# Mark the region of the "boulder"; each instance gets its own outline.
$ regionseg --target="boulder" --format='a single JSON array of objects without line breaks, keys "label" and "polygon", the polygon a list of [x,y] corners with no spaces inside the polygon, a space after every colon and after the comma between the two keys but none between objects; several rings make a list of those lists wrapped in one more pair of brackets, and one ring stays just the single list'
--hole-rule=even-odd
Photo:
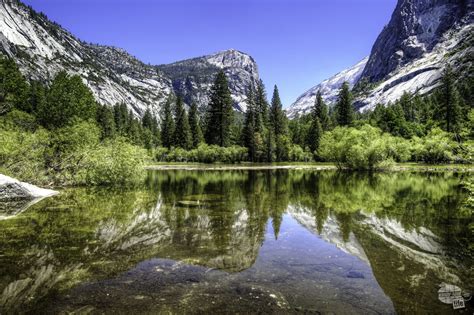
[{"label": "boulder", "polygon": [[19,200],[30,200],[38,198],[42,198],[54,195],[58,193],[54,190],[44,189],[27,183],[21,182],[15,179],[5,175],[0,174],[0,202],[4,201]]},{"label": "boulder", "polygon": [[52,190],[40,188],[36,186],[27,183],[21,182],[13,178],[0,174],[0,220],[9,218],[17,215],[22,212],[35,203],[44,198],[57,194],[58,192]]}]

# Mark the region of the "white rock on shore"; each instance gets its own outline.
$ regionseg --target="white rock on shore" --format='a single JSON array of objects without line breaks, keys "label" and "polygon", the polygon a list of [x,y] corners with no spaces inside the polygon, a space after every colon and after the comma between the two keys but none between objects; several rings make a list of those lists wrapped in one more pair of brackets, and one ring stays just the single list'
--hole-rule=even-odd
[{"label": "white rock on shore", "polygon": [[36,186],[27,183],[21,182],[15,179],[5,175],[0,174],[0,201],[18,200],[25,199],[32,199],[48,197],[59,193],[55,191],[47,189],[40,188]]}]

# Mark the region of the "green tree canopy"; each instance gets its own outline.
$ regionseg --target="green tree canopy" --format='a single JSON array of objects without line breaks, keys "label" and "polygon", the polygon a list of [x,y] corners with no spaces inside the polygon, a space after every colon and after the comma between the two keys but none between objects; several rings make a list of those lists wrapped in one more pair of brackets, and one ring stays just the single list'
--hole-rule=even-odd
[{"label": "green tree canopy", "polygon": [[210,102],[208,108],[207,117],[206,140],[208,144],[214,144],[225,147],[230,145],[232,125],[233,123],[233,111],[231,94],[228,85],[227,79],[223,71],[220,71],[217,75],[211,89]]}]

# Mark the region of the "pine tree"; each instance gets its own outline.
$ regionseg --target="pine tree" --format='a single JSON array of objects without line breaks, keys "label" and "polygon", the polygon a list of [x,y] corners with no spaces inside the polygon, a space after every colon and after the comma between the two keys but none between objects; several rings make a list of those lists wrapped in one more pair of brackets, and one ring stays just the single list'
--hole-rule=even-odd
[{"label": "pine tree", "polygon": [[84,120],[95,119],[97,106],[93,95],[89,88],[83,83],[81,78],[77,75],[69,76],[66,72],[62,71],[54,79],[48,92],[47,99],[47,106],[43,107],[38,113],[41,124],[49,129],[64,127],[76,118]]},{"label": "pine tree", "polygon": [[113,110],[109,107],[104,105],[99,105],[97,111],[97,119],[96,119],[98,124],[101,129],[101,139],[109,139],[114,137],[115,136],[116,126],[115,128],[114,114]]},{"label": "pine tree", "polygon": [[161,142],[163,146],[167,148],[171,148],[174,144],[174,134],[175,126],[171,106],[173,101],[171,95],[164,105],[162,114],[161,127]]},{"label": "pine tree", "polygon": [[37,81],[32,81],[30,85],[29,106],[29,110],[28,108],[27,112],[36,114],[39,110],[43,110],[44,107],[47,106],[46,101],[46,89],[44,85]]},{"label": "pine tree", "polygon": [[270,117],[270,124],[273,129],[273,134],[277,137],[288,133],[287,119],[282,107],[282,105],[279,94],[278,88],[275,84],[273,94],[271,102]]},{"label": "pine tree", "polygon": [[129,128],[127,133],[127,137],[131,142],[132,143],[139,146],[143,145],[143,129],[141,124],[139,120],[130,115],[131,119],[129,121]]},{"label": "pine tree", "polygon": [[269,105],[267,99],[265,88],[262,80],[259,80],[256,87],[255,96],[255,101],[256,109],[258,114],[257,119],[259,120],[256,127],[258,132],[263,133],[265,128],[269,125]]},{"label": "pine tree", "polygon": [[245,114],[245,118],[243,130],[242,134],[243,136],[243,141],[244,145],[248,150],[248,156],[250,161],[257,161],[257,145],[255,137],[256,131],[256,118],[257,112],[255,103],[255,99],[252,86],[247,93],[247,110]]},{"label": "pine tree", "polygon": [[190,108],[189,115],[189,122],[190,130],[192,138],[192,147],[195,148],[199,146],[199,144],[203,142],[203,136],[202,131],[200,125],[198,110],[196,103],[192,103]]},{"label": "pine tree", "polygon": [[341,126],[347,126],[351,124],[353,120],[353,116],[352,97],[349,86],[348,82],[344,82],[341,88],[339,93],[339,97],[338,101],[336,105],[337,123]]},{"label": "pine tree", "polygon": [[328,130],[329,128],[329,123],[328,108],[324,101],[323,100],[322,95],[320,90],[318,90],[315,102],[315,109],[314,107],[315,114],[318,118],[321,125],[322,130]]},{"label": "pine tree", "polygon": [[153,125],[153,116],[149,108],[147,108],[144,113],[142,119],[142,125],[143,127],[148,129],[151,130]]},{"label": "pine tree", "polygon": [[190,132],[189,120],[181,97],[179,95],[177,98],[175,110],[175,118],[176,126],[175,124],[174,142],[175,146],[180,147],[186,150],[192,148],[192,140]]},{"label": "pine tree", "polygon": [[208,108],[207,117],[206,140],[208,144],[214,144],[225,147],[231,145],[231,133],[233,121],[233,115],[232,100],[226,77],[223,71],[220,71],[217,75],[213,86],[211,90],[210,101]]},{"label": "pine tree", "polygon": [[459,128],[460,110],[460,100],[459,93],[455,85],[455,82],[451,67],[448,65],[445,69],[443,73],[442,84],[441,88],[439,104],[440,108],[439,109],[440,113],[443,118],[443,126],[446,131],[451,132],[457,132]]},{"label": "pine tree", "polygon": [[114,118],[115,126],[117,134],[122,135],[120,136],[125,136],[128,129],[128,112],[126,104],[122,103],[114,105]]},{"label": "pine tree", "polygon": [[412,102],[412,97],[409,92],[404,92],[401,97],[399,101],[399,103],[403,110],[404,114],[405,120],[409,122],[414,122],[416,119],[415,108],[413,100]]},{"label": "pine tree", "polygon": [[27,82],[21,73],[13,59],[9,58],[0,57],[0,115],[10,111],[13,107],[24,111],[31,112],[29,109],[28,95],[29,89]]},{"label": "pine tree", "polygon": [[306,141],[306,145],[308,146],[312,153],[317,154],[316,152],[319,148],[320,141],[322,134],[322,128],[318,117],[315,110],[313,109],[312,117],[309,128]]}]

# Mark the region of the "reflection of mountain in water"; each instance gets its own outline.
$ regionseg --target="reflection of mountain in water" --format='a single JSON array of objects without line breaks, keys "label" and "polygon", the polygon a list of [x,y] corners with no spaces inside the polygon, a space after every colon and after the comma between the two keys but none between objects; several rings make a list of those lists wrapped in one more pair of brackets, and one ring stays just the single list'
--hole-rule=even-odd
[{"label": "reflection of mountain in water", "polygon": [[306,229],[335,245],[341,250],[357,257],[369,264],[383,289],[391,297],[398,311],[424,310],[409,297],[415,296],[431,307],[436,304],[436,287],[441,281],[453,283],[468,290],[465,274],[471,264],[462,253],[457,256],[450,254],[471,240],[465,237],[468,224],[458,210],[464,197],[458,186],[460,179],[454,175],[438,175],[402,173],[367,176],[307,171],[176,172],[153,173],[146,188],[123,192],[100,190],[73,189],[51,199],[44,200],[15,218],[0,222],[0,310],[25,310],[27,303],[36,309],[38,301],[57,291],[62,291],[87,280],[95,280],[112,277],[131,268],[140,262],[154,257],[165,258],[205,267],[237,272],[250,268],[256,260],[265,235],[266,224],[271,219],[276,239],[286,211]]},{"label": "reflection of mountain in water", "polygon": [[438,286],[443,282],[457,285],[465,289],[469,289],[470,280],[466,272],[470,272],[469,262],[465,262],[464,269],[460,261],[446,255],[446,246],[442,244],[442,239],[427,228],[409,229],[404,228],[398,220],[389,218],[380,218],[376,214],[358,213],[357,218],[351,225],[352,230],[347,239],[343,240],[343,234],[335,216],[329,215],[324,224],[323,228],[318,230],[315,219],[308,208],[289,206],[289,213],[303,226],[340,249],[365,261],[370,265],[380,285],[391,298],[398,312],[404,313],[421,312],[430,313],[438,307],[450,309],[438,304],[437,295]]}]

